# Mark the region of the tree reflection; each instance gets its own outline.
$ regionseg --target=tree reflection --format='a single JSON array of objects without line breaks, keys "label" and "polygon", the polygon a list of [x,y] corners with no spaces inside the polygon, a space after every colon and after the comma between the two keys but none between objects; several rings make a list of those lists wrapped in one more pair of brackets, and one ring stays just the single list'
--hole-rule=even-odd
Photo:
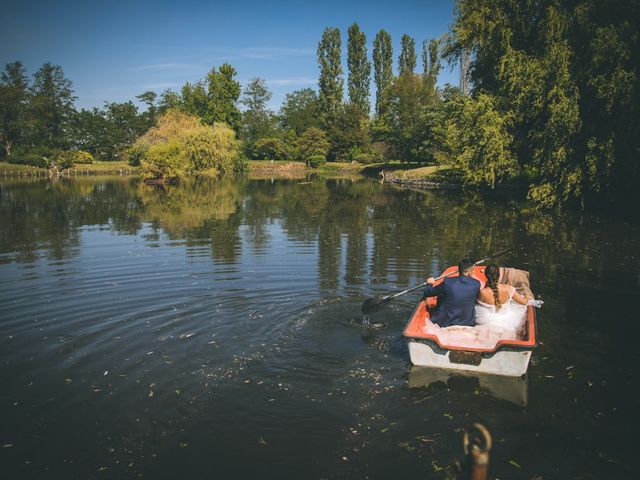
[{"label": "tree reflection", "polygon": [[[637,270],[638,257],[622,253],[638,246],[638,226],[588,214],[554,213],[528,209],[526,203],[509,197],[484,197],[457,192],[400,190],[365,179],[308,179],[195,181],[168,188],[156,188],[141,184],[137,180],[112,178],[0,183],[0,252],[4,261],[30,262],[42,256],[57,259],[70,257],[78,253],[82,240],[81,228],[93,225],[104,225],[118,233],[139,235],[144,224],[151,225],[151,233],[145,232],[146,240],[159,241],[164,233],[170,240],[182,240],[186,245],[209,246],[214,262],[238,264],[244,243],[255,253],[269,252],[276,228],[284,233],[286,242],[297,242],[317,247],[317,271],[319,286],[323,292],[370,283],[382,287],[403,287],[419,282],[465,256],[480,258],[509,246],[515,247],[509,257],[497,260],[533,270],[534,275],[558,278],[569,268],[586,285],[595,277],[610,278],[609,267],[613,255],[626,255],[623,260],[628,266],[620,275]],[[629,273],[628,284],[638,283]]]}]

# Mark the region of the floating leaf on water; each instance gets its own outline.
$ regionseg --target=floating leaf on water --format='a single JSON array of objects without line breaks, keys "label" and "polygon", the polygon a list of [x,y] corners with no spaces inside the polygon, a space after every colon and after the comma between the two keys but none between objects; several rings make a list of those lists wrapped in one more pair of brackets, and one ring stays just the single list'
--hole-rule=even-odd
[{"label": "floating leaf on water", "polygon": [[148,396],[150,398],[154,396],[154,391],[152,390],[150,390]]},{"label": "floating leaf on water", "polygon": [[382,432],[380,433],[384,433],[388,431],[388,428],[386,427],[380,430]]},{"label": "floating leaf on water", "polygon": [[104,466],[100,467],[99,467],[97,471],[99,472],[108,470],[108,467]]},{"label": "floating leaf on water", "polygon": [[1,447],[4,448],[8,448],[13,447],[13,444],[12,444],[6,443],[8,444],[5,444]]},{"label": "floating leaf on water", "polygon": [[522,468],[518,463],[513,460],[510,460],[509,463],[510,464],[519,469],[523,469]]},{"label": "floating leaf on water", "polygon": [[69,384],[72,383],[72,379],[68,378],[66,378],[64,379],[65,383],[65,384]]},{"label": "floating leaf on water", "polygon": [[268,441],[267,443],[261,435],[259,438],[258,436],[258,443],[262,445],[268,445]]},{"label": "floating leaf on water", "polygon": [[108,374],[108,370],[106,370],[103,375],[104,376],[106,376]]},{"label": "floating leaf on water", "polygon": [[443,416],[445,416],[447,418],[452,420],[453,419],[453,415],[452,415],[449,413],[444,413]]},{"label": "floating leaf on water", "polygon": [[180,442],[179,444],[180,448],[184,448],[188,447],[188,443],[184,442]]}]

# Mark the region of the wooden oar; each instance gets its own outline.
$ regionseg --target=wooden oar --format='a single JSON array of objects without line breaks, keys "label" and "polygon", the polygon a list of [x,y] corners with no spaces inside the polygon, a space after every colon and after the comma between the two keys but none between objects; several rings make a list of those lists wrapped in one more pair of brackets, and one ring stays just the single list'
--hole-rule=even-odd
[{"label": "wooden oar", "polygon": [[[406,290],[393,294],[382,297],[376,297],[378,298],[370,297],[363,302],[362,309],[362,313],[366,314],[374,309],[379,307],[395,299],[396,298],[424,287],[428,284],[426,282],[421,283],[421,284]],[[512,248],[509,248],[474,262],[474,265],[479,265],[489,260],[509,252]],[[459,272],[457,269],[435,278],[435,282],[441,279]]]}]

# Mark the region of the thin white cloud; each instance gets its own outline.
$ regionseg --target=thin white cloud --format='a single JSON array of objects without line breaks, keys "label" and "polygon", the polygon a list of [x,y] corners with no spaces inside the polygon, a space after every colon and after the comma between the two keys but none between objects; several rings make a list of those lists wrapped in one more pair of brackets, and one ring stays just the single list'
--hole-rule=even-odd
[{"label": "thin white cloud", "polygon": [[192,66],[191,64],[174,62],[172,63],[164,63],[156,64],[142,65],[134,67],[127,69],[130,71],[161,70],[165,70],[178,69],[188,68]]},{"label": "thin white cloud", "polygon": [[268,85],[275,86],[298,86],[313,85],[317,83],[317,79],[308,77],[292,77],[294,78],[272,79],[267,79],[266,82]]}]

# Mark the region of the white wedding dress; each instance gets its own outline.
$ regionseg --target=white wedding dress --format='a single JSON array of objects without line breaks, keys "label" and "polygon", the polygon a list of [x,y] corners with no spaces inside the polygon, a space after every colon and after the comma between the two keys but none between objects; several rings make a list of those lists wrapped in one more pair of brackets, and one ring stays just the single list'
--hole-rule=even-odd
[{"label": "white wedding dress", "polygon": [[509,300],[497,311],[494,305],[485,303],[478,300],[475,307],[476,319],[477,326],[485,326],[505,339],[520,339],[522,334],[526,318],[527,306],[519,304],[513,300],[513,296],[516,291],[515,287],[509,286]]}]

